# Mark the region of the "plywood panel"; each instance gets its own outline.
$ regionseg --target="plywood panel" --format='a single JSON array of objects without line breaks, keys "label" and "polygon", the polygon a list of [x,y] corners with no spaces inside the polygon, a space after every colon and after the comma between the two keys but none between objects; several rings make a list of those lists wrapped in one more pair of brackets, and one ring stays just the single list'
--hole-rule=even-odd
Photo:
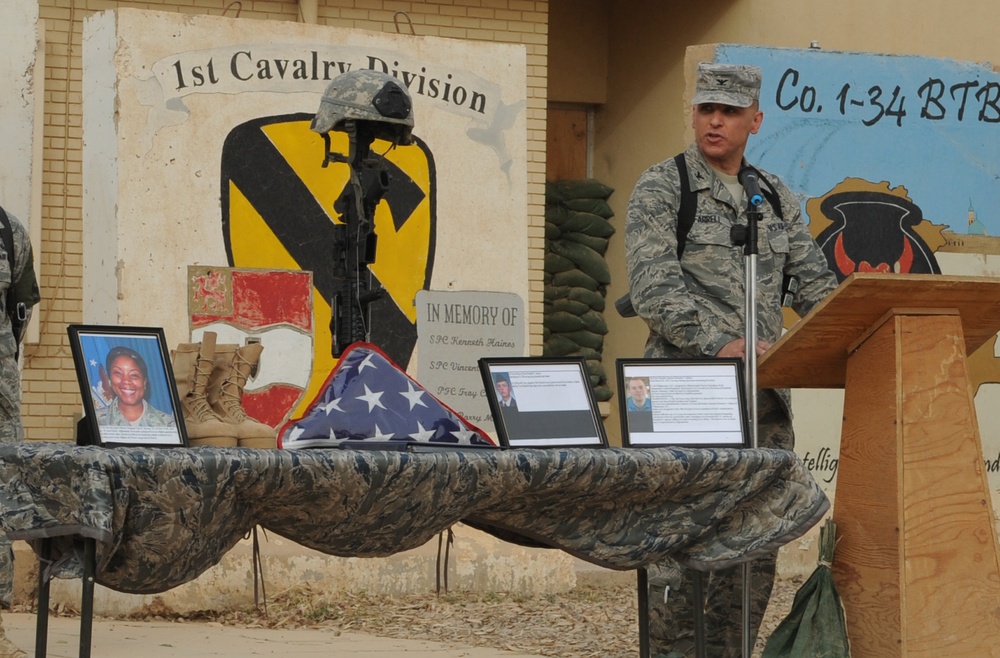
[{"label": "plywood panel", "polygon": [[1000,279],[935,275],[904,275],[855,273],[781,338],[758,362],[758,383],[761,387],[818,388],[840,388],[844,386],[848,349],[893,307],[954,309],[961,315],[966,351],[970,354],[995,334],[1000,326]]},{"label": "plywood panel", "polygon": [[547,119],[546,181],[575,180],[587,177],[587,153],[588,145],[587,110],[581,109],[549,108]]},{"label": "plywood panel", "polygon": [[853,656],[900,657],[900,574],[901,570],[898,534],[902,515],[898,498],[900,437],[898,431],[896,394],[898,379],[896,364],[897,348],[893,326],[884,324],[858,351],[847,364],[844,415],[834,512],[839,541],[836,548],[833,571],[838,590],[844,602]]},{"label": "plywood panel", "polygon": [[965,359],[966,343],[958,315],[895,314],[867,336],[846,362],[844,419],[834,518],[840,535],[832,572],[845,605],[854,658],[938,658],[1000,657],[1000,561]]},{"label": "plywood panel", "polygon": [[902,317],[899,321],[902,449],[902,482],[903,518],[902,549],[904,593],[902,604],[906,655],[916,658],[1000,656],[1000,577],[992,510],[986,484],[977,421],[969,390],[960,322],[956,317]]}]

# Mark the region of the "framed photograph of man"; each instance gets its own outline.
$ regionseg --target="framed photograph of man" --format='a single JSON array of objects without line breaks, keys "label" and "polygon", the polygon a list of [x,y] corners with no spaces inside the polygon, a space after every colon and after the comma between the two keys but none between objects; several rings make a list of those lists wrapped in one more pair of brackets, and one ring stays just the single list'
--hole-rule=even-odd
[{"label": "framed photograph of man", "polygon": [[188,443],[181,407],[162,328],[86,325],[70,325],[68,329],[71,349],[82,396],[84,416],[78,424],[77,444],[84,445],[121,446],[187,447]]},{"label": "framed photograph of man", "polygon": [[740,448],[749,447],[748,418],[742,361],[737,358],[672,359],[637,359],[617,359],[616,367],[623,446],[662,446],[720,448],[725,447]]},{"label": "framed photograph of man", "polygon": [[485,357],[478,361],[500,446],[513,448],[544,447],[607,447],[607,438],[590,382],[585,358],[580,357]]}]

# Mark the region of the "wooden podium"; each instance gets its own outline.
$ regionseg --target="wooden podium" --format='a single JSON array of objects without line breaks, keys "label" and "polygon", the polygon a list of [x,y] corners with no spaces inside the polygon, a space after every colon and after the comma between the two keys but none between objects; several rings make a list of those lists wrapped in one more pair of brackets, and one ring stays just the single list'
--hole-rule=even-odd
[{"label": "wooden podium", "polygon": [[758,385],[763,388],[845,388],[844,412],[834,511],[839,538],[833,568],[835,583],[844,602],[853,657],[981,658],[1000,655],[1000,568],[996,531],[966,359],[1000,329],[1000,280],[954,276],[870,274],[856,273],[789,331],[758,362]]}]

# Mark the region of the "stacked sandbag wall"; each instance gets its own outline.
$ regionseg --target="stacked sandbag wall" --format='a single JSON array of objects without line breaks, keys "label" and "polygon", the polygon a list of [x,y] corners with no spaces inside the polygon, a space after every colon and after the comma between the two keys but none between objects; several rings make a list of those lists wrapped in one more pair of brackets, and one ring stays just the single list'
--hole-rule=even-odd
[{"label": "stacked sandbag wall", "polygon": [[545,223],[546,237],[544,287],[544,356],[582,356],[586,359],[591,382],[597,401],[607,401],[613,396],[602,361],[604,340],[608,330],[604,315],[607,286],[611,281],[610,270],[604,257],[610,237],[616,231],[609,220],[614,216],[607,201],[614,189],[592,179],[547,182]]}]

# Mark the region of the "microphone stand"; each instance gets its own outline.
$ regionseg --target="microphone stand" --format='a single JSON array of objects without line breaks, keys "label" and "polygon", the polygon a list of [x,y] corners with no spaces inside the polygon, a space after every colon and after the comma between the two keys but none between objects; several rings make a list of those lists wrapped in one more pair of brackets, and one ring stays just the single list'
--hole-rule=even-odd
[{"label": "microphone stand", "polygon": [[[745,269],[745,386],[748,409],[748,421],[750,433],[750,448],[758,448],[758,420],[757,357],[756,353],[757,333],[757,267],[758,245],[758,226],[761,215],[759,206],[763,199],[760,194],[752,194],[747,190],[748,206],[748,221],[744,245]],[[752,654],[751,637],[751,571],[749,563],[744,562],[742,566],[742,622],[743,658],[750,658]]]},{"label": "microphone stand", "polygon": [[[757,333],[757,284],[758,227],[761,216],[759,206],[764,201],[757,183],[756,172],[748,168],[740,172],[739,179],[746,191],[748,223],[746,227],[739,225],[733,227],[732,238],[735,245],[743,244],[745,261],[745,324],[744,383],[748,408],[748,422],[750,434],[750,448],[758,448],[757,373],[757,357],[756,353]],[[751,571],[749,563],[743,562],[742,570],[742,658],[752,658],[751,636]],[[703,573],[697,572],[694,576],[695,624],[695,649],[697,658],[705,658],[705,642],[703,624]]]}]

